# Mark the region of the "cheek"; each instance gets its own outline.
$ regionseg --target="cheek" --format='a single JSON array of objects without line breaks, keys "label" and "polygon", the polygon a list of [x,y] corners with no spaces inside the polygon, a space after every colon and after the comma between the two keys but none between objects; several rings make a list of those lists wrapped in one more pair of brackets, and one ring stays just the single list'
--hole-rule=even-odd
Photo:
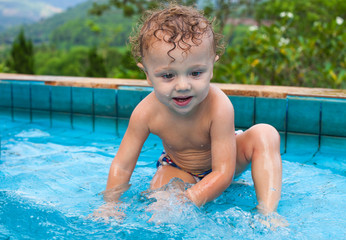
[{"label": "cheek", "polygon": [[204,99],[208,94],[210,86],[210,82],[209,81],[205,81],[205,83],[204,81],[202,85],[201,83],[198,87],[198,91],[200,92],[201,99],[202,98]]},{"label": "cheek", "polygon": [[160,98],[160,99],[169,97],[171,92],[171,89],[168,84],[156,83],[153,84],[154,90],[154,91],[157,97]]},{"label": "cheek", "polygon": [[160,91],[156,89],[154,91],[157,97],[157,98],[161,99],[165,98],[169,96],[170,95],[165,92],[161,91]]},{"label": "cheek", "polygon": [[204,97],[208,97],[207,96],[209,92],[210,86],[209,82],[204,91]]}]

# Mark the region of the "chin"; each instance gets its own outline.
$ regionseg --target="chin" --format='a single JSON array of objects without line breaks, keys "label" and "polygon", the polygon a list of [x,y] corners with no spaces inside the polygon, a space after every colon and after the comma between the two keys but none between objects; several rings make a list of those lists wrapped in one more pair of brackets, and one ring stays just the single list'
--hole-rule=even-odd
[{"label": "chin", "polygon": [[179,108],[181,109],[174,108],[173,111],[177,114],[181,116],[186,116],[190,115],[194,112],[195,108],[192,108],[190,107],[185,109]]}]

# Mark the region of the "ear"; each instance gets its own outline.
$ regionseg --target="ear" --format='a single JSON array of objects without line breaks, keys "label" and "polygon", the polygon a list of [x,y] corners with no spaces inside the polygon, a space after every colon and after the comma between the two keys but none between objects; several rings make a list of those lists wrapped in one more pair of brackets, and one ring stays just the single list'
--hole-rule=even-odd
[{"label": "ear", "polygon": [[[214,61],[214,63],[218,61],[219,59],[219,55],[216,55]],[[211,74],[211,80],[213,77],[213,70]]]},{"label": "ear", "polygon": [[142,70],[145,72],[146,72],[145,68],[143,64],[139,62],[138,64],[137,62],[137,66]]},{"label": "ear", "polygon": [[139,62],[138,64],[137,62],[137,66],[146,74],[146,79],[149,84],[149,85],[153,85],[152,84],[148,76],[148,74],[143,64]]}]

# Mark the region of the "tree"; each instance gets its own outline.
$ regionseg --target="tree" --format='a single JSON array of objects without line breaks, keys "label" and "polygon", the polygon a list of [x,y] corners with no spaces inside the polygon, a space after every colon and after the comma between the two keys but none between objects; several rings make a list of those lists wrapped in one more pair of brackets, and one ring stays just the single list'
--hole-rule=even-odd
[{"label": "tree", "polygon": [[[215,18],[218,24],[218,32],[223,33],[228,22],[231,17],[247,17],[250,15],[252,16],[257,4],[261,2],[261,0],[217,0],[213,1],[209,0],[204,1],[192,0],[176,0],[175,3],[188,6],[198,6],[202,10],[203,10],[206,16]],[[149,9],[153,9],[157,8],[161,4],[167,4],[173,1],[168,0],[162,1],[132,0],[130,1],[126,0],[108,0],[108,3],[100,4],[94,2],[92,7],[89,11],[89,13],[99,16],[112,7],[115,7],[123,10],[124,16],[129,17],[136,15],[141,15],[145,11]],[[233,28],[227,34],[226,38],[226,42],[231,39],[233,32]]]},{"label": "tree", "polygon": [[[346,84],[346,36],[344,19],[346,10],[346,4],[342,4],[342,0],[316,0],[304,1],[294,0],[288,1],[280,0],[270,0],[258,6],[257,15],[264,19],[271,19],[271,24],[267,26],[263,25],[256,27],[251,27],[241,42],[228,48],[220,63],[216,64],[214,77],[220,81],[253,84],[288,85],[333,88],[345,88]],[[334,12],[328,11],[335,8],[343,9]]]},{"label": "tree", "polygon": [[324,22],[326,23],[334,21],[337,17],[346,18],[346,2],[343,0],[311,0],[307,1],[295,0],[286,1],[280,0],[271,0],[269,1],[264,1],[260,4],[258,4],[255,12],[255,16],[258,21],[260,21],[268,19],[273,22],[281,20],[283,14],[288,13],[295,17],[290,19],[290,27],[295,29],[296,33],[303,36],[312,36],[314,33],[313,29],[313,25],[317,22]]},{"label": "tree", "polygon": [[34,53],[32,41],[26,39],[24,34],[24,30],[22,29],[13,43],[10,53],[10,59],[9,59],[7,64],[9,68],[17,73],[35,74],[34,73]]},{"label": "tree", "polygon": [[98,55],[96,46],[90,49],[88,55],[88,66],[86,70],[86,76],[93,77],[107,77],[107,73],[106,68],[104,62],[104,58],[103,60],[102,56]]},{"label": "tree", "polygon": [[[346,15],[346,2],[342,0],[309,0],[305,1],[297,0],[203,0],[175,0],[179,5],[194,5],[204,11],[205,15],[216,18],[217,24],[217,31],[225,35],[225,39],[228,46],[221,60],[216,63],[214,73],[214,80],[219,82],[234,83],[284,85],[291,85],[313,87],[346,88],[346,73],[345,69],[346,63],[346,32],[344,31]],[[95,4],[90,12],[100,15],[112,7],[116,7],[123,10],[125,16],[137,16],[146,10],[157,7],[159,1],[132,0],[108,0],[106,4]],[[242,26],[232,26],[233,20],[239,20],[245,17],[255,19],[251,24],[256,25],[248,27]],[[160,1],[164,5],[170,1]],[[250,24],[240,21],[238,24]],[[122,71],[127,74],[127,70]],[[129,77],[125,75],[121,77]]]}]

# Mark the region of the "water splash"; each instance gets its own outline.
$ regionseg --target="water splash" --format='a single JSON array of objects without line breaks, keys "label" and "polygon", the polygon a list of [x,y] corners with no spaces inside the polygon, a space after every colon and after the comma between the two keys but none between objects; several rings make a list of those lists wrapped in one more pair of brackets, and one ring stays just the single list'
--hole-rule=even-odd
[{"label": "water splash", "polygon": [[199,211],[191,201],[186,197],[184,192],[187,187],[181,179],[177,178],[173,178],[168,184],[158,189],[154,190],[149,190],[141,194],[148,199],[151,203],[147,207],[146,211],[152,213],[152,217],[148,221],[157,224],[167,223],[174,224],[179,224],[188,218],[191,220],[196,219]]},{"label": "water splash", "polygon": [[24,130],[14,136],[17,137],[26,138],[43,137],[49,137],[50,135],[50,134],[41,130],[37,129],[27,129],[29,130]]}]

